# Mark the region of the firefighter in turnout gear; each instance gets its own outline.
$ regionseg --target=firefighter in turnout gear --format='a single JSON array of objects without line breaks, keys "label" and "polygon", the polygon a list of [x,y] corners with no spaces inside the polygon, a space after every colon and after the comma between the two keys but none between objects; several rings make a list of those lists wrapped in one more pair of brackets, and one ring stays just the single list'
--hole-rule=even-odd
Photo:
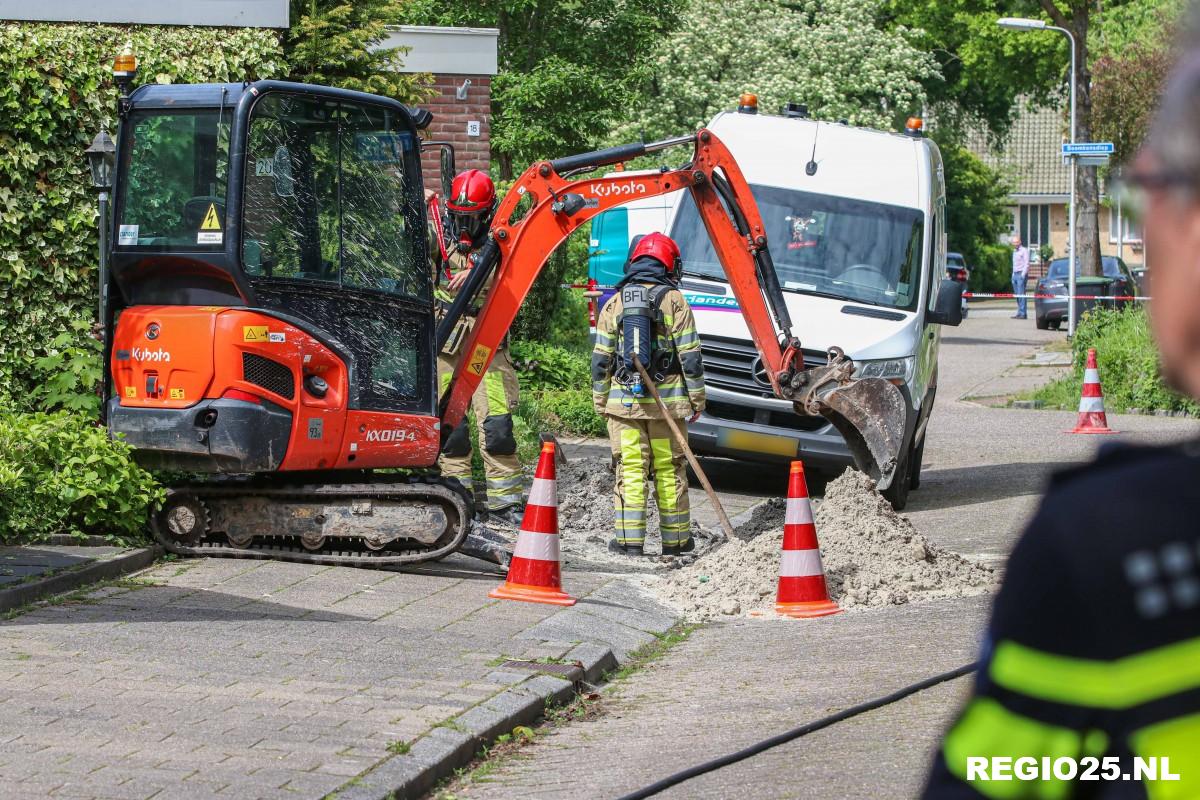
[{"label": "firefighter in turnout gear", "polygon": [[[488,517],[518,527],[523,513],[524,474],[518,456],[512,416],[518,404],[518,380],[505,343],[500,347],[472,399],[472,404],[486,477]],[[487,174],[476,169],[461,172],[453,181],[451,195],[446,201],[451,241],[448,263],[451,275],[447,283],[436,290],[440,308],[447,309],[472,268],[476,252],[485,243],[496,204],[495,186]],[[444,476],[457,478],[468,488],[472,487],[471,474],[472,448],[468,425],[460,425],[447,442],[438,463]],[[454,329],[438,358],[439,389],[444,392],[462,353],[461,348],[487,295],[483,294]]]},{"label": "firefighter in turnout gear", "polygon": [[593,398],[596,410],[607,419],[614,469],[615,538],[609,548],[629,554],[642,555],[645,541],[649,473],[654,477],[664,555],[675,555],[695,549],[689,533],[690,521],[685,455],[633,363],[634,355],[648,370],[667,410],[684,428],[683,419],[694,420],[706,403],[700,345],[692,312],[677,287],[681,263],[678,245],[662,233],[652,233],[638,239],[632,247],[624,278],[599,315],[592,359]]}]

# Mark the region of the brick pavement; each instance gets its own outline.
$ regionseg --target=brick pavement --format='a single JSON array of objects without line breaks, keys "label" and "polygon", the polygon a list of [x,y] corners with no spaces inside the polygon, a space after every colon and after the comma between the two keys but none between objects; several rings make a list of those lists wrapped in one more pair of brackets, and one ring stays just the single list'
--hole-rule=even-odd
[{"label": "brick pavement", "polygon": [[[144,800],[148,798],[320,798],[389,756],[389,742],[410,742],[443,721],[495,695],[523,677],[494,669],[499,657],[562,656],[571,644],[538,639],[535,627],[559,611],[555,607],[488,600],[486,594],[502,577],[475,569],[478,562],[457,558],[405,573],[246,560],[196,560],[164,563],[120,584],[99,588],[75,600],[42,606],[0,623],[0,797]],[[602,588],[607,578],[573,573],[570,588],[581,595]],[[598,622],[581,603],[576,614]]]}]

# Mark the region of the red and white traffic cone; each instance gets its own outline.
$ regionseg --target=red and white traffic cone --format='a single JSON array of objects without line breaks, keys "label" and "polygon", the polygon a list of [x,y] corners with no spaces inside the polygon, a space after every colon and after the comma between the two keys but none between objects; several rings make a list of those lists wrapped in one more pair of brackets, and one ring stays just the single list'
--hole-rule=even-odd
[{"label": "red and white traffic cone", "polygon": [[777,613],[796,618],[819,617],[838,613],[841,609],[829,598],[802,461],[791,462],[776,609]]},{"label": "red and white traffic cone", "polygon": [[555,462],[555,446],[553,442],[544,442],[542,448],[518,537],[505,583],[490,592],[488,597],[567,606],[575,605],[577,599],[562,591],[560,545],[558,525]]},{"label": "red and white traffic cone", "polygon": [[1096,350],[1089,347],[1076,427],[1070,432],[1080,434],[1109,434],[1117,432],[1108,427],[1104,405],[1102,388],[1098,372]]}]

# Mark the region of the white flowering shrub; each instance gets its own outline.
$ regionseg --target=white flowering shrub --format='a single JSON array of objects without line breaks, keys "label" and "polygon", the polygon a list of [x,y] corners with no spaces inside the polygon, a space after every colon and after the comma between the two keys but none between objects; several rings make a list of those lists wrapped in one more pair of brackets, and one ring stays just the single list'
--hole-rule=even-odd
[{"label": "white flowering shrub", "polygon": [[883,0],[808,0],[803,2],[770,0],[691,0],[676,31],[665,40],[654,60],[652,80],[639,112],[616,132],[614,140],[652,139],[693,130],[709,121],[718,111],[734,108],[741,92],[757,93],[762,112],[777,113],[789,101],[805,103],[814,117],[876,127],[889,127],[895,117],[920,111],[925,98],[921,82],[938,74],[935,59],[912,44],[913,33],[903,28],[882,29],[877,18],[884,5]]}]

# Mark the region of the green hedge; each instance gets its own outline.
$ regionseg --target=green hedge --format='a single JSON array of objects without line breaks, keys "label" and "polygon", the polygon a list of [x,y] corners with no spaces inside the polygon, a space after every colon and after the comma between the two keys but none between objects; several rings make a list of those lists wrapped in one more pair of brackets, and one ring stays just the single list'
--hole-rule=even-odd
[{"label": "green hedge", "polygon": [[46,387],[47,378],[68,370],[84,392],[90,392],[99,372],[95,349],[87,342],[89,325],[95,318],[97,239],[95,194],[91,188],[84,151],[105,120],[114,132],[116,90],[111,83],[111,61],[129,40],[140,60],[140,80],[163,82],[237,81],[285,74],[278,34],[270,30],[8,23],[0,26],[0,191],[0,300],[5,324],[0,327],[0,398],[26,410],[72,405],[54,401],[64,387]]},{"label": "green hedge", "polygon": [[163,493],[149,474],[135,465],[129,456],[129,448],[121,442],[110,441],[105,430],[83,416],[62,412],[53,414],[0,412],[0,523],[0,542],[36,542],[54,534],[101,535],[119,544],[143,538],[149,509],[160,501]]},{"label": "green hedge", "polygon": [[518,414],[534,437],[541,431],[596,436],[603,436],[606,431],[604,420],[594,411],[591,398],[590,353],[584,348],[567,348],[541,342],[515,340],[511,346],[511,354],[521,382],[521,402]]},{"label": "green hedge", "polygon": [[1095,348],[1105,399],[1106,410],[1122,412],[1130,409],[1180,411],[1200,416],[1200,404],[1169,389],[1162,381],[1159,370],[1159,352],[1151,333],[1148,316],[1143,307],[1121,311],[1099,308],[1088,312],[1080,319],[1072,345],[1075,369],[1072,375],[1051,383],[1035,392],[1034,397],[1041,400],[1049,407],[1073,409],[1078,407],[1088,348]]}]

